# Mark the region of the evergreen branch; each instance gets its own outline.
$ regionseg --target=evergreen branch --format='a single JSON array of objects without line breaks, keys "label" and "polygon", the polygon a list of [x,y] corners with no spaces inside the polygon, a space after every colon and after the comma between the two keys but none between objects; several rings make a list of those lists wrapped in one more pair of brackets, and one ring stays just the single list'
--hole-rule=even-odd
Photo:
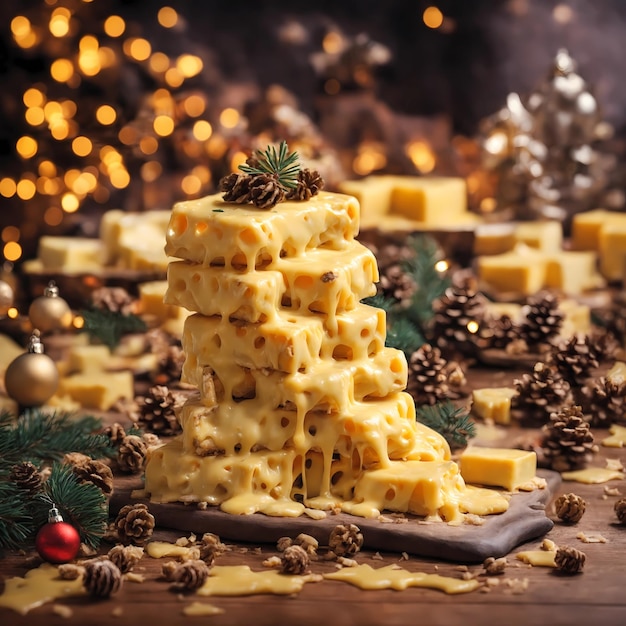
[{"label": "evergreen branch", "polygon": [[91,483],[81,483],[70,467],[56,462],[52,468],[49,478],[43,485],[43,491],[34,501],[34,518],[39,528],[46,522],[49,510],[52,504],[56,506],[64,520],[72,525],[79,531],[82,541],[92,548],[97,548],[106,528],[108,517],[108,509],[105,496],[99,488]]},{"label": "evergreen branch", "polygon": [[96,458],[112,456],[116,453],[109,439],[105,434],[93,434],[101,425],[101,421],[91,416],[76,418],[67,413],[46,414],[37,410],[25,412],[14,424],[0,425],[0,468],[6,468],[24,460],[60,460],[66,452],[80,452]]},{"label": "evergreen branch", "polygon": [[422,331],[433,315],[433,303],[444,294],[450,283],[449,278],[436,269],[436,264],[440,259],[440,252],[438,244],[431,236],[419,235],[411,238],[411,246],[416,254],[406,262],[405,269],[412,277],[417,287],[407,311],[407,315]]},{"label": "evergreen branch", "polygon": [[18,549],[35,533],[35,527],[29,510],[27,498],[29,493],[19,488],[16,484],[5,480],[0,480],[0,549]]},{"label": "evergreen branch", "polygon": [[258,149],[255,153],[256,161],[255,165],[243,164],[238,168],[245,173],[253,175],[263,174],[267,174],[275,176],[280,184],[285,190],[295,188],[297,185],[298,174],[300,171],[300,166],[298,162],[298,152],[289,153],[287,144],[284,140],[280,143],[278,153],[275,146],[270,146],[263,152]]},{"label": "evergreen branch", "polygon": [[403,351],[408,359],[412,353],[419,349],[426,341],[421,333],[410,320],[401,317],[391,324],[387,331],[386,346],[395,348]]},{"label": "evergreen branch", "polygon": [[456,408],[450,399],[432,406],[428,405],[424,405],[416,409],[416,420],[431,428],[442,435],[446,440],[452,449],[458,449],[466,446],[469,439],[476,435],[476,431],[475,424],[469,416],[467,409],[463,407]]},{"label": "evergreen branch", "polygon": [[146,325],[144,321],[137,316],[132,314],[126,315],[119,312],[114,312],[93,307],[80,313],[84,320],[84,325],[83,330],[113,350],[119,343],[124,334],[135,332],[142,332],[146,330]]},{"label": "evergreen branch", "polygon": [[393,298],[387,297],[380,293],[373,296],[365,298],[361,301],[365,304],[374,307],[382,309],[388,314],[391,314],[393,310],[397,305],[397,301]]}]

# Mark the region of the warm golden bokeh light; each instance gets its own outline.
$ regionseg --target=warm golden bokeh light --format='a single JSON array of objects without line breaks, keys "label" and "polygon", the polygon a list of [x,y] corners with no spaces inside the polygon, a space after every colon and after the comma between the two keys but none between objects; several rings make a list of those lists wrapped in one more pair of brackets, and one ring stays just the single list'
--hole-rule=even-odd
[{"label": "warm golden bokeh light", "polygon": [[32,180],[28,179],[22,179],[17,183],[16,192],[19,198],[23,200],[29,200],[35,196],[36,190],[36,185]]},{"label": "warm golden bokeh light", "polygon": [[3,253],[6,260],[13,262],[18,260],[22,255],[22,248],[19,243],[13,241],[6,243],[3,249]]},{"label": "warm golden bokeh light", "polygon": [[159,145],[157,139],[151,136],[146,136],[141,139],[139,143],[139,147],[142,153],[147,155],[151,155],[155,153],[158,149]]},{"label": "warm golden bokeh light", "polygon": [[63,219],[63,212],[59,207],[52,206],[47,209],[44,214],[44,222],[49,226],[56,226],[60,225]]},{"label": "warm golden bokeh light", "polygon": [[37,126],[42,124],[45,120],[44,112],[41,107],[30,107],[25,112],[25,118],[28,124],[32,126]]},{"label": "warm golden bokeh light", "polygon": [[327,54],[335,54],[340,53],[344,46],[344,41],[342,36],[339,32],[331,31],[323,39],[322,46],[324,50]]},{"label": "warm golden bokeh light", "polygon": [[208,121],[204,120],[198,120],[193,127],[193,134],[194,138],[200,141],[204,141],[209,139],[212,134],[212,129],[211,125]]},{"label": "warm golden bokeh light", "polygon": [[141,166],[140,172],[142,180],[146,182],[153,182],[161,176],[162,172],[162,168],[161,164],[157,161],[148,161]]},{"label": "warm golden bokeh light", "polygon": [[409,143],[406,149],[406,153],[413,163],[417,170],[423,174],[429,173],[433,171],[436,165],[436,157],[434,151],[428,143],[420,140],[416,140]]},{"label": "warm golden bokeh light", "polygon": [[50,71],[52,78],[58,82],[66,82],[70,80],[74,73],[74,67],[72,63],[69,59],[57,59],[51,64]]},{"label": "warm golden bokeh light", "polygon": [[225,128],[230,129],[234,128],[238,125],[240,118],[239,112],[235,109],[230,107],[223,110],[220,115],[219,120],[221,125]]},{"label": "warm golden bokeh light", "polygon": [[50,32],[53,36],[58,38],[66,36],[69,32],[70,28],[70,20],[71,14],[69,10],[63,7],[53,10],[49,23],[49,28]]},{"label": "warm golden bokeh light", "polygon": [[79,207],[79,199],[74,193],[68,192],[61,197],[61,205],[64,211],[68,213],[72,213],[77,211]]},{"label": "warm golden bokeh light", "polygon": [[111,15],[105,20],[104,25],[104,30],[106,34],[110,37],[115,38],[121,36],[124,32],[126,27],[125,22],[123,18],[117,15]]},{"label": "warm golden bokeh light", "polygon": [[23,95],[23,102],[25,106],[30,107],[42,107],[45,103],[45,97],[42,91],[38,89],[33,87],[26,90]]},{"label": "warm golden bokeh light", "polygon": [[183,54],[177,58],[176,67],[183,77],[188,78],[195,76],[201,72],[203,68],[203,63],[199,56],[188,54]]},{"label": "warm golden bokeh light", "polygon": [[11,198],[16,194],[17,188],[17,184],[12,178],[6,177],[1,179],[0,180],[0,195],[6,198]]},{"label": "warm golden bokeh light", "polygon": [[193,175],[188,175],[183,178],[181,183],[181,187],[184,193],[188,195],[194,195],[198,193],[201,189],[202,184],[200,180],[197,176]]},{"label": "warm golden bokeh light", "polygon": [[152,71],[158,73],[164,73],[169,69],[170,65],[170,61],[169,57],[165,54],[161,52],[156,52],[151,55],[149,62],[149,66]]},{"label": "warm golden bokeh light", "polygon": [[204,99],[201,95],[194,94],[186,98],[183,103],[183,108],[186,114],[190,117],[197,117],[203,114],[206,108],[206,103]]},{"label": "warm golden bokeh light", "polygon": [[150,43],[146,39],[140,38],[134,38],[136,39],[131,39],[124,43],[124,52],[137,61],[146,61],[150,56],[152,51]]},{"label": "warm golden bokeh light", "polygon": [[178,20],[178,15],[175,9],[168,6],[164,6],[157,12],[157,17],[159,24],[165,28],[173,28],[177,24]]},{"label": "warm golden bokeh light", "polygon": [[75,138],[72,142],[72,149],[74,153],[78,156],[84,157],[90,154],[93,148],[93,145],[90,139],[84,136],[80,136]]},{"label": "warm golden bokeh light", "polygon": [[20,237],[20,230],[15,226],[8,226],[2,229],[1,237],[3,242],[18,241]]},{"label": "warm golden bokeh light", "polygon": [[436,262],[434,266],[435,270],[438,272],[442,273],[446,272],[449,268],[449,264],[448,261],[444,260],[439,260],[441,261]]},{"label": "warm golden bokeh light", "polygon": [[38,145],[36,140],[32,137],[28,136],[21,136],[16,143],[16,149],[18,153],[21,157],[26,159],[31,158],[36,155],[38,149]]},{"label": "warm golden bokeh light", "polygon": [[97,108],[96,113],[96,118],[99,123],[103,125],[109,125],[114,123],[116,119],[117,115],[115,110],[112,106],[108,105],[102,105]]},{"label": "warm golden bokeh light", "polygon": [[165,80],[170,87],[176,88],[181,86],[184,81],[184,77],[182,73],[175,67],[173,67],[168,69],[165,73]]},{"label": "warm golden bokeh light", "polygon": [[123,189],[129,185],[130,181],[130,176],[126,169],[120,167],[115,169],[111,172],[109,177],[112,186],[118,189]]},{"label": "warm golden bokeh light", "polygon": [[424,10],[423,15],[423,21],[426,26],[430,28],[435,29],[439,28],[442,24],[444,18],[442,12],[437,7],[433,6],[429,6]]},{"label": "warm golden bokeh light", "polygon": [[174,130],[174,120],[170,116],[164,115],[159,115],[154,118],[153,127],[156,134],[164,137],[170,135]]},{"label": "warm golden bokeh light", "polygon": [[7,316],[11,319],[15,319],[19,316],[19,312],[17,308],[13,307],[11,307],[7,312]]}]

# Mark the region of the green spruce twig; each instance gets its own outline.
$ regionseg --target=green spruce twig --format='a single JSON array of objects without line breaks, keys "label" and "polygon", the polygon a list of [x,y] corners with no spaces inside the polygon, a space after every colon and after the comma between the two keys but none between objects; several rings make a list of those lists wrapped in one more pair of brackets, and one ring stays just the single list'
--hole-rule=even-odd
[{"label": "green spruce twig", "polygon": [[420,406],[416,411],[416,420],[431,428],[441,434],[446,440],[453,450],[465,447],[469,439],[475,436],[476,432],[475,424],[469,416],[467,409],[463,407],[458,408],[449,400],[433,405],[434,406],[426,405]]},{"label": "green spruce twig", "polygon": [[27,541],[34,531],[34,525],[32,515],[29,509],[28,495],[26,491],[19,489],[15,483],[10,482],[4,477],[0,477],[0,550],[18,549]]},{"label": "green spruce twig", "polygon": [[425,339],[417,327],[409,320],[401,317],[396,321],[389,325],[386,340],[386,345],[403,351],[408,359],[410,355],[421,347],[425,343]]},{"label": "green spruce twig", "polygon": [[294,189],[297,185],[298,176],[300,169],[297,152],[289,153],[286,141],[281,141],[277,152],[275,146],[270,146],[264,151],[257,150],[255,153],[256,161],[255,165],[244,164],[239,166],[239,169],[245,173],[253,175],[264,174],[274,175],[284,190]]},{"label": "green spruce twig", "polygon": [[84,310],[80,313],[84,320],[83,330],[89,333],[90,336],[96,338],[112,350],[119,345],[121,339],[124,334],[136,332],[142,332],[146,330],[146,325],[144,321],[136,315],[130,314],[126,315],[119,312],[114,312],[93,307],[89,309]]}]

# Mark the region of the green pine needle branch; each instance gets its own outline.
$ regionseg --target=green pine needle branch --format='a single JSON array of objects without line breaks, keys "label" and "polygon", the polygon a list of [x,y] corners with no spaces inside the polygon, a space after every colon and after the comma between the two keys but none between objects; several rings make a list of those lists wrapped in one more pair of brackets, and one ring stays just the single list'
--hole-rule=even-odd
[{"label": "green pine needle branch", "polygon": [[298,161],[298,152],[289,153],[287,143],[283,140],[280,144],[277,152],[276,146],[270,146],[264,151],[257,150],[255,153],[257,163],[253,165],[244,164],[239,166],[239,169],[245,173],[253,175],[264,174],[274,175],[285,191],[296,187],[300,168]]},{"label": "green pine needle branch", "polygon": [[29,496],[27,492],[17,487],[15,483],[10,482],[3,477],[0,477],[0,549],[19,549],[31,536],[34,531],[34,521],[29,506]]},{"label": "green pine needle branch", "polygon": [[426,342],[422,334],[416,326],[406,318],[401,318],[390,324],[387,333],[386,342],[386,346],[395,348],[403,351],[408,359],[417,350]]},{"label": "green pine needle branch", "polygon": [[470,439],[476,435],[476,431],[475,424],[469,416],[467,409],[463,407],[457,408],[450,399],[432,406],[428,405],[419,406],[416,411],[416,420],[431,428],[442,435],[453,450],[465,447]]},{"label": "green pine needle branch", "polygon": [[119,345],[121,339],[124,334],[138,332],[142,332],[146,330],[146,325],[144,321],[136,315],[130,314],[126,315],[119,312],[114,312],[94,307],[84,310],[80,313],[84,320],[83,330],[92,337],[100,341],[112,350]]}]

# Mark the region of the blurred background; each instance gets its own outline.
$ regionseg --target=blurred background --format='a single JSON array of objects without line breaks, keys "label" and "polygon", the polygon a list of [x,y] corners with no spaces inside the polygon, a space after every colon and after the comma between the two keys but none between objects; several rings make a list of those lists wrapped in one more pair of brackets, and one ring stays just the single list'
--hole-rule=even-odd
[{"label": "blurred background", "polygon": [[[501,208],[497,177],[520,135],[568,149],[554,157],[550,167],[556,172],[582,144],[609,155],[608,162],[576,152],[576,175],[587,168],[577,193],[601,178],[603,192],[612,185],[614,209],[623,206],[620,172],[626,126],[626,88],[623,79],[626,62],[622,47],[626,29],[626,3],[619,0],[436,0],[276,2],[226,2],[179,0],[24,0],[0,4],[0,218],[2,262],[15,264],[34,255],[40,234],[96,236],[101,212],[115,208],[133,211],[170,208],[174,201],[213,193],[220,178],[238,167],[252,150],[285,138],[306,164],[319,170],[332,190],[340,180],[382,173],[459,175],[467,177],[472,209],[486,214]],[[576,139],[538,135],[523,124],[546,113],[525,100],[524,119],[518,119],[510,93],[524,98],[540,93],[560,128],[577,129]],[[553,69],[559,49],[567,49],[575,66]],[[509,147],[494,146],[493,135],[504,128]],[[596,191],[585,193],[585,209],[599,204]],[[554,77],[570,76],[574,70],[580,82],[554,83]]]}]

